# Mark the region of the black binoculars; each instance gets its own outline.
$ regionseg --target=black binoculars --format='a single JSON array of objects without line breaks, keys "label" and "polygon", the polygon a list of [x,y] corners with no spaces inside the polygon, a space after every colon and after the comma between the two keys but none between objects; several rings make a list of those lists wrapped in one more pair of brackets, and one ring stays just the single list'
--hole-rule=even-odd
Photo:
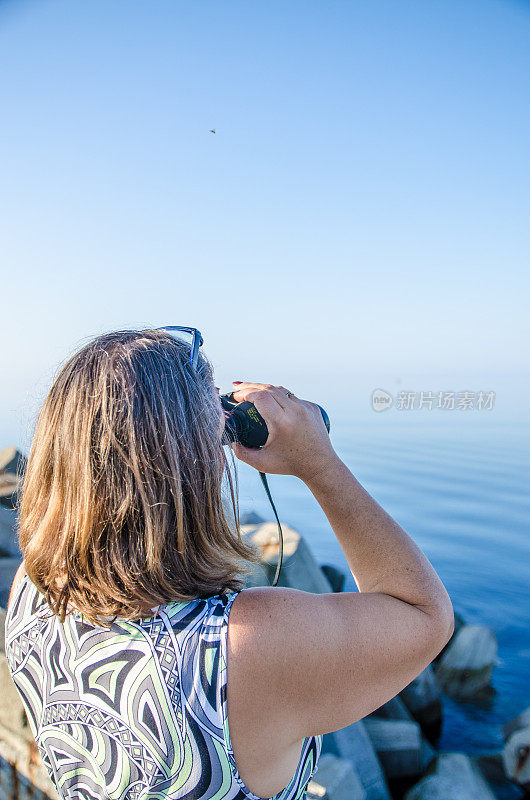
[{"label": "black binoculars", "polygon": [[[225,430],[230,442],[238,442],[248,448],[260,448],[266,443],[268,436],[268,431],[265,421],[256,408],[254,404],[248,401],[236,402],[233,398],[233,393],[220,395],[221,404],[225,414]],[[328,434],[330,430],[330,422],[327,412],[319,406]]]}]

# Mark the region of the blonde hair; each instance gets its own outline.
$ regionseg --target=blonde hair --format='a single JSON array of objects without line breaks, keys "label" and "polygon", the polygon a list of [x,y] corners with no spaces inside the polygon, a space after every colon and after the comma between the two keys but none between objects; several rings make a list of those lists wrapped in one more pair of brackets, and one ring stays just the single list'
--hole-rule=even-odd
[{"label": "blonde hair", "polygon": [[[25,472],[20,505],[20,543],[28,575],[62,621],[73,607],[95,625],[104,617],[138,618],[152,615],[152,608],[169,601],[183,601],[241,589],[250,563],[257,560],[257,552],[240,537],[236,487],[225,454],[220,430],[221,412],[210,363],[201,352],[196,370],[189,364],[190,346],[161,330],[125,330],[100,335],[71,357],[60,370],[40,411]],[[223,504],[225,475],[235,524],[228,523]]]}]

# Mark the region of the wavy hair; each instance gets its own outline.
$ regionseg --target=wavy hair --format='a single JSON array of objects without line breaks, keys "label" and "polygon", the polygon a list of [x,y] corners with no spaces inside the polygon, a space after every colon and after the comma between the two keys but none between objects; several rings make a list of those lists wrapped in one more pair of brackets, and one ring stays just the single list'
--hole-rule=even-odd
[{"label": "wavy hair", "polygon": [[[213,370],[201,351],[196,371],[189,363],[190,346],[164,331],[149,330],[124,330],[101,335],[79,350],[62,366],[40,411],[26,468],[19,507],[21,548],[29,577],[61,620],[74,608],[95,625],[114,617],[134,619],[152,615],[152,608],[169,601],[183,601],[241,589],[257,553],[240,535],[236,485],[223,449],[222,412],[213,381]],[[235,524],[230,523],[225,512],[224,498],[230,500]]]}]

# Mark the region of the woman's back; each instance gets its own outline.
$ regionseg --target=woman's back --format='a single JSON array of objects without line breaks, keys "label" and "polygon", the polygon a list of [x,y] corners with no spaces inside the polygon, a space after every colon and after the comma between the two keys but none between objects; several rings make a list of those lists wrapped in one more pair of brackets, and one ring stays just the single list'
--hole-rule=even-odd
[{"label": "woman's back", "polygon": [[[17,587],[6,617],[6,652],[12,676],[24,702],[29,722],[46,765],[62,798],[199,798],[221,800],[225,798],[257,797],[242,782],[234,760],[228,727],[226,693],[226,649],[229,612],[237,592],[190,601],[164,604],[152,617],[134,621],[117,618],[108,628],[93,626],[74,611],[61,623],[26,574]],[[287,787],[274,797],[290,800],[301,797],[316,766],[321,747],[321,736],[305,738],[298,767]]]}]

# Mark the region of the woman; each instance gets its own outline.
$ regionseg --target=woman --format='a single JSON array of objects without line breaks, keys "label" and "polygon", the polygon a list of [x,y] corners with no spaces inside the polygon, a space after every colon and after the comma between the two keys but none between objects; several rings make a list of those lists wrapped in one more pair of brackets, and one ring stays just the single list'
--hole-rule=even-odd
[{"label": "woman", "polygon": [[[323,735],[357,721],[393,697],[431,662],[453,632],[453,608],[444,586],[421,550],[366,492],[335,453],[316,405],[298,398],[279,385],[234,382],[235,401],[251,400],[268,425],[269,437],[261,451],[232,446],[237,457],[264,472],[294,475],[303,480],[323,509],[344,552],[360,591],[317,595],[285,587],[242,589],[245,563],[258,557],[237,532],[237,507],[223,448],[224,418],[209,362],[201,353],[195,370],[189,363],[189,345],[160,330],[116,332],[98,337],[76,354],[60,370],[40,413],[25,475],[20,515],[20,542],[25,560],[13,584],[6,624],[6,655],[44,761],[62,798],[160,798],[297,800],[316,769]],[[223,509],[224,486],[230,491],[236,526],[228,524]]]}]

